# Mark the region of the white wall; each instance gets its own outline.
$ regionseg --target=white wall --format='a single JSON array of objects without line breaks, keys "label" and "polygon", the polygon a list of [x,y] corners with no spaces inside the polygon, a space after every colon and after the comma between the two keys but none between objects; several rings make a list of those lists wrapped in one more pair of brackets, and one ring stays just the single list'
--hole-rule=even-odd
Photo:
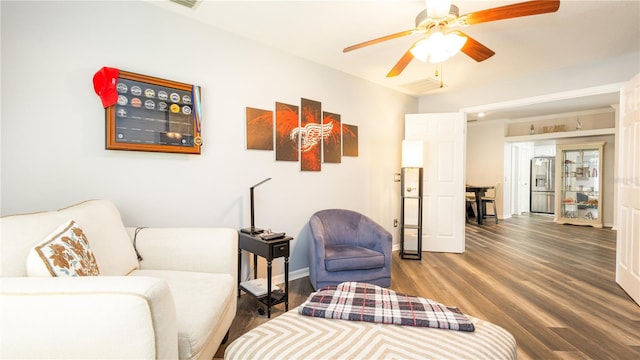
[{"label": "white wall", "polygon": [[466,183],[474,185],[492,185],[496,187],[496,206],[500,218],[504,218],[503,209],[503,192],[505,184],[504,163],[505,163],[504,154],[505,123],[501,120],[496,121],[478,122],[473,122],[467,123],[466,174]]},{"label": "white wall", "polygon": [[[9,214],[53,209],[91,198],[108,198],[117,204],[126,226],[224,226],[239,228],[249,225],[249,187],[268,176],[274,179],[256,189],[256,225],[287,233],[295,237],[290,263],[291,271],[307,268],[308,218],[317,210],[334,207],[354,209],[371,217],[398,237],[392,223],[399,215],[399,184],[393,182],[393,174],[399,172],[404,113],[417,112],[417,99],[268,48],[140,2],[15,2],[1,1],[2,46],[1,173],[1,214]],[[193,155],[105,150],[105,126],[104,111],[92,85],[92,76],[103,65],[143,74],[202,86],[203,104],[203,147],[201,156]],[[300,172],[298,162],[276,162],[272,151],[245,151],[245,107],[274,109],[276,101],[299,105],[301,97],[320,101],[324,110],[340,114],[343,122],[359,126],[359,157],[342,157],[342,164],[323,164],[322,172]]]}]

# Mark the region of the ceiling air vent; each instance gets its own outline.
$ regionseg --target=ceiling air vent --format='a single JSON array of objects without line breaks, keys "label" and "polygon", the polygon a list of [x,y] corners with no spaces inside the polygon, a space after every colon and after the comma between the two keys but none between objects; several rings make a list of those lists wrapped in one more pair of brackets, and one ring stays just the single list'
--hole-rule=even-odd
[{"label": "ceiling air vent", "polygon": [[440,89],[442,87],[446,86],[446,84],[441,85],[440,80],[435,79],[431,78],[427,78],[425,79],[403,85],[404,88],[415,94],[424,94],[436,90]]},{"label": "ceiling air vent", "polygon": [[202,0],[170,0],[170,1],[175,3],[192,9],[196,7],[196,5]]}]

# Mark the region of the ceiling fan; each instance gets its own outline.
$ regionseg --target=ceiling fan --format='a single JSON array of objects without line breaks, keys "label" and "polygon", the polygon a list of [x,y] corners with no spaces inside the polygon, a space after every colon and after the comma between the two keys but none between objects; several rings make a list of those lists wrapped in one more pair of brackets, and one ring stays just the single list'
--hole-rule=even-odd
[{"label": "ceiling fan", "polygon": [[524,2],[487,9],[459,16],[459,11],[457,6],[451,4],[451,0],[426,0],[426,8],[416,16],[414,29],[403,31],[353,45],[342,49],[344,53],[386,41],[414,34],[421,34],[425,35],[411,46],[390,71],[386,77],[398,76],[415,57],[424,62],[439,63],[461,51],[479,63],[493,56],[495,52],[456,28],[494,21],[555,12],[559,9],[560,0],[538,0]]}]

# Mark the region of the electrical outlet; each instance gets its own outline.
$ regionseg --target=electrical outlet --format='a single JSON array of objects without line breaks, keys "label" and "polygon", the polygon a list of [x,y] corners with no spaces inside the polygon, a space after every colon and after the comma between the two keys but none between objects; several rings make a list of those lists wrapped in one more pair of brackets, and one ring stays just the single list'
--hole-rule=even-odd
[{"label": "electrical outlet", "polygon": [[394,227],[398,227],[398,219],[394,219],[393,224]]}]

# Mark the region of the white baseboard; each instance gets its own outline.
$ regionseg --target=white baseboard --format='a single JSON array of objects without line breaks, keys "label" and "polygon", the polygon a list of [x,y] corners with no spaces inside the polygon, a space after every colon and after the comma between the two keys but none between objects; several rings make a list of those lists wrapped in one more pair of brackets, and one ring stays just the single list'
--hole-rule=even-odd
[{"label": "white baseboard", "polygon": [[[289,272],[289,281],[296,280],[304,277],[309,275],[309,267]],[[273,277],[273,280],[272,280],[274,284],[279,284],[284,283],[284,274],[280,274],[282,275],[277,275]]]}]

